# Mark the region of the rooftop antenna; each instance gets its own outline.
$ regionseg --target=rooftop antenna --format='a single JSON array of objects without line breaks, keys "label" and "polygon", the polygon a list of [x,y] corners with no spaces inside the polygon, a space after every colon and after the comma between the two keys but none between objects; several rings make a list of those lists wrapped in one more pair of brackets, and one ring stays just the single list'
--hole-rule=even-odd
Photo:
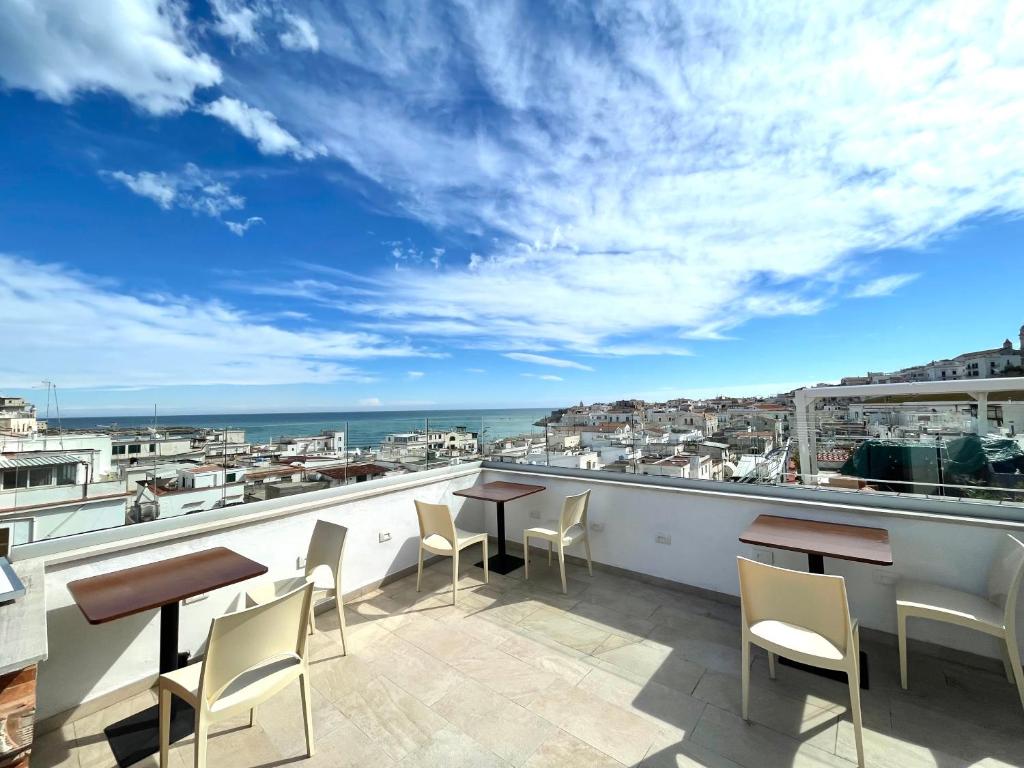
[{"label": "rooftop antenna", "polygon": [[58,432],[60,440],[60,445],[62,450],[64,449],[63,438],[63,431],[56,385],[52,382],[48,380],[41,381],[47,388],[47,419],[49,416],[49,410],[50,392],[52,388],[53,399],[57,417],[58,425]]}]

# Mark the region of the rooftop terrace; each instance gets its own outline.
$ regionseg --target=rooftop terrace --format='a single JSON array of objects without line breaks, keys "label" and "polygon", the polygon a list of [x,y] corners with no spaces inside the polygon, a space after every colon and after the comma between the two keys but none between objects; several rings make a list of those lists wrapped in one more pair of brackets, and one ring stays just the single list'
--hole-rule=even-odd
[{"label": "rooftop terrace", "polygon": [[[512,470],[471,465],[319,492],[303,499],[261,503],[257,511],[202,513],[204,521],[176,521],[126,551],[113,533],[95,534],[87,549],[70,552],[25,549],[47,560],[49,659],[40,668],[40,719],[32,765],[83,768],[114,765],[102,727],[155,702],[152,690],[158,627],[152,615],[89,627],[67,595],[66,581],[222,543],[271,566],[271,574],[292,573],[315,519],[324,516],[351,527],[346,557],[348,656],[339,655],[336,613],[320,613],[311,648],[316,756],[306,760],[297,687],[260,707],[251,730],[246,717],[212,731],[208,763],[219,768],[297,765],[322,766],[694,766],[755,768],[856,765],[846,685],[782,666],[775,682],[768,680],[766,656],[754,650],[751,725],[740,719],[740,632],[734,556],[752,552],[735,534],[761,512],[888,526],[892,537],[896,573],[976,586],[1005,522],[968,521],[766,497],[750,491],[707,492],[708,483],[582,477],[552,470]],[[1014,688],[1003,676],[995,645],[972,635],[921,624],[912,628],[910,690],[900,690],[890,586],[878,583],[870,566],[826,560],[826,571],[846,575],[853,613],[865,624],[861,640],[871,659],[870,689],[862,694],[867,766],[894,768],[1024,765],[1024,717]],[[510,539],[517,539],[533,508],[549,518],[566,492],[593,488],[594,576],[576,562],[568,565],[568,595],[562,595],[556,566],[536,555],[527,582],[521,570],[483,582],[474,557],[463,558],[458,606],[450,605],[450,560],[426,568],[423,593],[415,592],[415,498],[450,502],[462,528],[495,531],[492,507],[450,495],[455,490],[496,478],[544,483],[549,490],[508,506]],[[238,591],[227,588],[182,608],[182,647],[200,650],[211,616],[232,609]],[[192,741],[173,745],[171,766],[191,765]],[[800,555],[778,552],[775,563],[803,569]],[[672,534],[672,546],[649,545],[655,530]],[[378,543],[378,532],[387,529],[393,539]]]}]

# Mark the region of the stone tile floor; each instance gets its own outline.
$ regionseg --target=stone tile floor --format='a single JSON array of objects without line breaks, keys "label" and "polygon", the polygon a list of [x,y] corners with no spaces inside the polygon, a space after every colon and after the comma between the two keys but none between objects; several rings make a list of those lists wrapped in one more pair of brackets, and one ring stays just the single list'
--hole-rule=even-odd
[{"label": "stone tile floor", "polygon": [[[468,564],[463,570],[457,607],[451,605],[449,563],[426,568],[423,593],[415,593],[415,577],[405,578],[347,604],[349,655],[340,656],[335,612],[320,614],[311,643],[315,757],[305,759],[297,686],[259,708],[253,729],[244,718],[213,730],[209,747],[210,768],[301,766],[381,766],[610,768],[614,766],[745,768],[855,765],[855,754],[846,685],[781,666],[777,681],[768,680],[766,658],[756,654],[752,668],[751,725],[740,719],[738,607],[682,592],[659,588],[626,577],[569,566],[569,594],[562,596],[556,568],[539,558],[528,583],[519,571],[482,585],[482,572]],[[911,691],[900,690],[895,648],[864,642],[871,659],[871,689],[862,696],[867,765],[894,768],[1024,765],[1024,716],[1013,687],[1001,676],[921,655],[911,656]],[[106,768],[114,763],[102,732],[103,726],[156,701],[149,691],[38,738],[33,767]],[[170,762],[177,768],[192,765],[192,740],[173,745]],[[156,758],[138,765],[156,766]]]}]

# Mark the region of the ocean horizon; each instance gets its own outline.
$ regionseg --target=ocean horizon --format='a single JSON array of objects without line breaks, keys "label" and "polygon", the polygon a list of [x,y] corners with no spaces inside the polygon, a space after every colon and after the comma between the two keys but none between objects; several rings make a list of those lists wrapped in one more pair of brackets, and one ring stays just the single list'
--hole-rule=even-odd
[{"label": "ocean horizon", "polygon": [[[462,427],[481,434],[483,441],[523,434],[544,432],[534,424],[539,419],[550,415],[552,408],[512,408],[508,409],[471,409],[337,412],[200,414],[156,416],[132,415],[121,416],[107,415],[67,417],[61,419],[60,424],[65,429],[88,430],[125,429],[144,429],[155,426],[158,431],[172,427],[212,429],[244,429],[247,442],[268,443],[281,438],[315,435],[324,430],[344,430],[347,434],[347,444],[351,447],[378,446],[388,434],[423,429],[447,429]],[[57,418],[51,415],[49,422],[51,430],[57,428]]]}]

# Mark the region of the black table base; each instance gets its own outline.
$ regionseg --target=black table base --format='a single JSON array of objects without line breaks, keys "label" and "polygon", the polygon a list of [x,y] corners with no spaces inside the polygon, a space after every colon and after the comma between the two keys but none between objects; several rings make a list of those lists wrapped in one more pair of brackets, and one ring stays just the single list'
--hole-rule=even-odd
[{"label": "black table base", "polygon": [[[105,728],[105,734],[118,766],[125,768],[159,752],[159,703],[154,706],[126,718]],[[160,675],[185,666],[188,657],[177,650],[180,603],[176,602],[162,606],[160,624]],[[195,713],[191,706],[176,697],[172,697],[170,744],[193,734]]]},{"label": "black table base", "polygon": [[[155,705],[107,727],[104,731],[118,766],[125,768],[159,752],[159,705]],[[193,733],[195,716],[193,708],[176,697],[173,701],[169,742],[173,743],[187,737]]]},{"label": "black table base", "polygon": [[[519,568],[523,567],[525,559],[505,553],[499,553],[488,558],[488,568],[490,572],[506,575]],[[479,561],[476,565],[483,568],[483,561]]]}]

